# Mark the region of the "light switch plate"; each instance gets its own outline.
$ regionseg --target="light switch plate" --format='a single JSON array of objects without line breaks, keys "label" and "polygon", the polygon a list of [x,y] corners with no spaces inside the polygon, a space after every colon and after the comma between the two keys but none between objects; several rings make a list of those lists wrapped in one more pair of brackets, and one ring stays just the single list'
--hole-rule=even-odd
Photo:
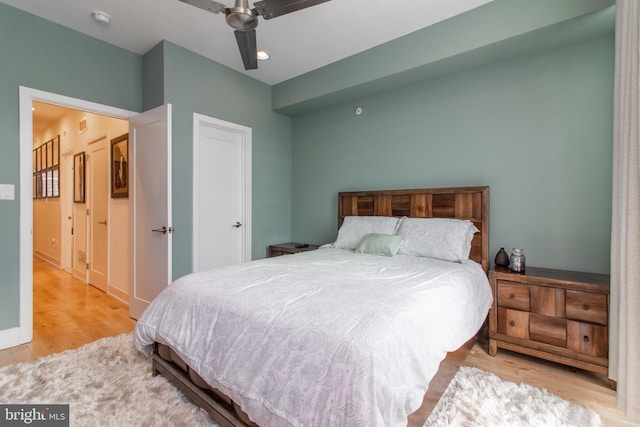
[{"label": "light switch plate", "polygon": [[15,198],[15,186],[11,184],[0,184],[0,200],[14,200]]}]

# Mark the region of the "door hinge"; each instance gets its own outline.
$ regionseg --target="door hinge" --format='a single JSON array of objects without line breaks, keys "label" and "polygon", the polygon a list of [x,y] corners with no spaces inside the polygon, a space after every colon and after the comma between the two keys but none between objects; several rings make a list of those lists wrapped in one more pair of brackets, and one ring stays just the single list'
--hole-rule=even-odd
[{"label": "door hinge", "polygon": [[88,209],[86,209],[86,215],[89,216],[90,214],[90,210]]},{"label": "door hinge", "polygon": [[86,263],[86,269],[89,270],[89,268],[90,264],[88,263]]}]

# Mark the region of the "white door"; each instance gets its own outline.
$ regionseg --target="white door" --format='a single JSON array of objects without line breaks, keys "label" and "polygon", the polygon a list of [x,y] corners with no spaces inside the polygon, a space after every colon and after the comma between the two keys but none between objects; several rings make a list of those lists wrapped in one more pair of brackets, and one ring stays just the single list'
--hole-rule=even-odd
[{"label": "white door", "polygon": [[108,251],[108,214],[109,178],[107,140],[104,138],[91,144],[88,149],[89,153],[86,160],[89,183],[89,190],[87,195],[89,200],[88,224],[89,222],[88,283],[107,293]]},{"label": "white door", "polygon": [[73,220],[73,153],[69,152],[62,155],[61,160],[60,202],[61,210],[61,258],[60,267],[66,271],[71,273],[73,246],[72,248]]},{"label": "white door", "polygon": [[193,271],[195,272],[251,260],[251,128],[201,115],[194,114],[194,137],[193,228]]},{"label": "white door", "polygon": [[133,117],[129,121],[130,166],[129,189],[131,240],[131,254],[129,304],[129,315],[137,320],[153,299],[170,284],[172,259],[171,252],[172,229],[171,205],[171,104],[167,104]]}]

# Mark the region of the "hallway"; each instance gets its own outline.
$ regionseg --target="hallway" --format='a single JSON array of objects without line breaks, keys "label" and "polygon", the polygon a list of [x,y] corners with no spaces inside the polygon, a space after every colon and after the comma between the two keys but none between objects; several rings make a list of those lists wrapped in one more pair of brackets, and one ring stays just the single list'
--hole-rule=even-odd
[{"label": "hallway", "polygon": [[32,360],[42,356],[78,347],[101,338],[131,332],[136,322],[128,316],[128,307],[97,289],[82,282],[68,273],[34,256],[33,262],[34,266],[33,282],[34,318],[33,339],[30,343],[0,351],[0,366]]}]

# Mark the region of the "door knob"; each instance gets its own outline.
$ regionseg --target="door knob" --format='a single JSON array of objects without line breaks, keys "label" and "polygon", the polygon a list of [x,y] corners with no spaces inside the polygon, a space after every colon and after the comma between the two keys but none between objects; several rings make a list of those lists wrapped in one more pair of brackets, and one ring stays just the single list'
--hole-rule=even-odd
[{"label": "door knob", "polygon": [[164,226],[161,228],[157,229],[153,229],[150,231],[154,232],[158,232],[164,234],[168,233],[167,232],[167,228]]},{"label": "door knob", "polygon": [[241,223],[237,221],[236,224],[235,224],[231,227],[239,228],[243,225]]},{"label": "door knob", "polygon": [[103,221],[100,222],[99,220],[98,224],[107,225],[107,220]]}]

